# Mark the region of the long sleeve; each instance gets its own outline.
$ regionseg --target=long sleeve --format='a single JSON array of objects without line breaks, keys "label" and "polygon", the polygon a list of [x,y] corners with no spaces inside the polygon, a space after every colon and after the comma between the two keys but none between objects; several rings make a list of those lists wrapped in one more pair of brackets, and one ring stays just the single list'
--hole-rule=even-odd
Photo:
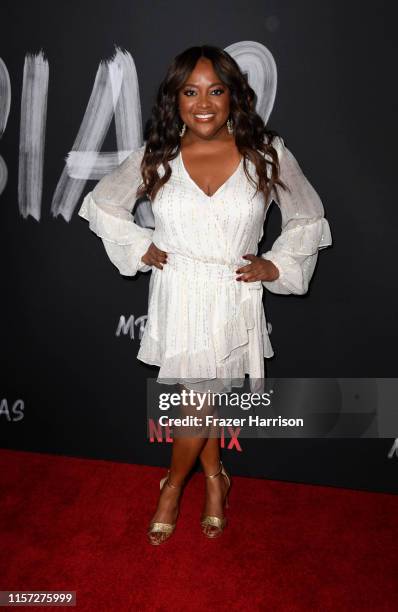
[{"label": "long sleeve", "polygon": [[103,177],[97,184],[93,190],[86,195],[78,214],[89,222],[89,228],[102,239],[107,254],[112,263],[116,266],[121,274],[128,276],[135,276],[138,271],[145,272],[151,270],[150,266],[141,261],[141,257],[145,254],[152,241],[153,229],[141,227],[135,223],[132,212],[136,199],[136,190],[141,182],[140,165],[145,146],[141,148],[133,152],[115,169]]},{"label": "long sleeve", "polygon": [[273,293],[282,294],[296,294],[300,295],[306,293],[316,265],[319,250],[332,244],[332,238],[328,221],[324,218],[324,209],[321,199],[302,171],[295,157],[286,146],[282,138],[279,136],[275,138],[274,145],[278,152],[280,163],[280,175],[282,180],[290,189],[290,193],[275,185],[273,198],[279,206],[282,219],[282,230],[280,235],[274,242],[270,251],[260,254],[262,258],[272,261],[279,270],[280,276],[275,281],[263,281],[263,285]]}]

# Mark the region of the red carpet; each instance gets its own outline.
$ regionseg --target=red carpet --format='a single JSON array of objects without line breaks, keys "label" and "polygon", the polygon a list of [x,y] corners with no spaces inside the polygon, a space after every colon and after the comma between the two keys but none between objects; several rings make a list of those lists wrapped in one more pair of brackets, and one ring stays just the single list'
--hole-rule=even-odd
[{"label": "red carpet", "polygon": [[211,541],[201,534],[199,521],[204,483],[202,474],[195,474],[185,491],[176,532],[165,545],[153,547],[146,542],[145,529],[156,504],[160,477],[165,475],[165,469],[24,452],[0,450],[0,502],[1,590],[76,590],[78,611],[121,612],[134,610],[169,611],[241,610],[304,611],[398,610],[398,496],[235,477],[230,497],[229,525],[221,538]]}]

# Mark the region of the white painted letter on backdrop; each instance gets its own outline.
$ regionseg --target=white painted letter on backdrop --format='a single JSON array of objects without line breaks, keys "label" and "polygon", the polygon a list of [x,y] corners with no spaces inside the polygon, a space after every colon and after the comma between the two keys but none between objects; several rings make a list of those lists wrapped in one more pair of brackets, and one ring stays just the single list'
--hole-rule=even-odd
[{"label": "white painted letter on backdrop", "polygon": [[[138,80],[134,62],[130,54],[117,48],[115,55],[110,61],[101,62],[97,72],[91,95],[78,133],[72,148],[66,159],[66,165],[56,188],[51,207],[54,217],[61,213],[68,222],[78,202],[87,180],[91,179],[98,180],[118,166],[132,151],[138,149],[142,144],[142,124],[140,98]],[[118,150],[114,153],[99,153],[114,115],[115,119],[117,146]]]},{"label": "white painted letter on backdrop", "polygon": [[43,177],[44,154],[49,72],[49,66],[42,51],[37,54],[27,54],[24,63],[21,110],[19,157],[18,192],[19,209],[23,217],[31,216],[40,221]]},{"label": "white painted letter on backdrop", "polygon": [[[0,139],[1,139],[5,131],[10,110],[11,100],[11,87],[9,73],[4,61],[0,57]],[[6,164],[2,156],[0,154],[0,196],[7,184],[8,172]]]}]

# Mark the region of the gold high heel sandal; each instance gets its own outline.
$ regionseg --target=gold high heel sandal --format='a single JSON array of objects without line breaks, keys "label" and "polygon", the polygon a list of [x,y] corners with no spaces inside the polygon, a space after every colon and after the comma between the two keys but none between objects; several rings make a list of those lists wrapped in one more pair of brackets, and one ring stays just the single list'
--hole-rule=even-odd
[{"label": "gold high heel sandal", "polygon": [[[227,523],[226,517],[219,518],[221,517],[206,515],[208,516],[202,516],[201,521],[202,530],[205,535],[210,538],[214,538],[221,535]],[[226,508],[229,508],[229,504],[228,499],[229,494],[231,485],[231,480],[224,467],[220,460],[220,469],[216,474],[204,476],[207,478],[214,478],[221,474],[227,479],[228,485],[227,491],[225,497],[224,503]]]},{"label": "gold high heel sandal", "polygon": [[[176,522],[172,524],[170,523],[156,522],[152,522],[149,526],[147,533],[149,541],[152,545],[157,545],[161,544],[167,540],[171,536],[174,531],[176,526]],[[166,476],[160,480],[160,490],[162,490],[165,484],[174,489],[181,489],[183,485],[174,485],[170,482],[169,477],[170,471],[169,469]]]}]

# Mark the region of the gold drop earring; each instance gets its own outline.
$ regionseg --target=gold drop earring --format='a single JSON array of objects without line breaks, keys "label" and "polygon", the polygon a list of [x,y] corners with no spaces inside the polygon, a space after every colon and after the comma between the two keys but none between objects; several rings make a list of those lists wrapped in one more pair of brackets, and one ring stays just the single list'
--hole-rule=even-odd
[{"label": "gold drop earring", "polygon": [[233,134],[233,127],[232,120],[229,118],[227,121],[227,129],[229,134]]},{"label": "gold drop earring", "polygon": [[184,122],[182,128],[179,132],[179,136],[182,138],[184,135],[186,131],[186,125]]}]

